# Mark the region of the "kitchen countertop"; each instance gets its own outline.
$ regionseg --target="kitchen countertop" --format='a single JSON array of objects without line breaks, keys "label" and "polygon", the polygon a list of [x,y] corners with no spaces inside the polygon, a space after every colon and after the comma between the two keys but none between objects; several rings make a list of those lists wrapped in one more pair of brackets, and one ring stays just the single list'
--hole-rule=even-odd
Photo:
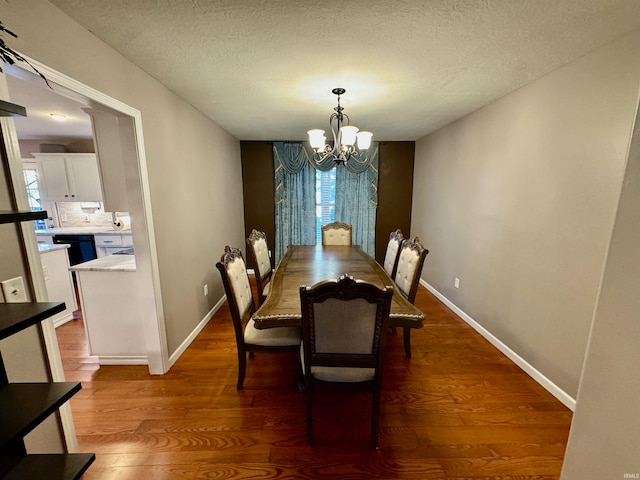
[{"label": "kitchen countertop", "polygon": [[38,248],[40,253],[45,253],[58,250],[66,249],[70,247],[70,245],[68,244],[38,244]]},{"label": "kitchen countertop", "polygon": [[100,258],[72,266],[69,270],[78,272],[91,271],[105,271],[112,272],[116,271],[125,272],[135,272],[136,270],[135,255],[111,255]]},{"label": "kitchen countertop", "polygon": [[110,227],[104,227],[88,226],[86,227],[70,227],[56,228],[36,229],[35,231],[36,235],[46,235],[69,234],[75,234],[86,235],[90,234],[111,235],[131,235],[131,229],[115,230]]}]

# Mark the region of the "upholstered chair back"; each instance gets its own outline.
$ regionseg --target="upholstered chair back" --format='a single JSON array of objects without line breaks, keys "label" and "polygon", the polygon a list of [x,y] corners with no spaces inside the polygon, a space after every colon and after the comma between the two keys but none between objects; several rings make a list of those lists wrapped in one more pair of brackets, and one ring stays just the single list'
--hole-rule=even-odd
[{"label": "upholstered chair back", "polygon": [[413,239],[407,239],[402,242],[401,246],[394,279],[395,284],[404,296],[412,303],[414,302],[421,273],[425,258],[429,251],[421,245],[418,236]]},{"label": "upholstered chair back", "polygon": [[400,251],[400,247],[402,242],[404,238],[399,228],[398,230],[391,232],[388,243],[383,265],[384,269],[391,278],[394,276],[398,261],[398,255]]},{"label": "upholstered chair back", "polygon": [[247,239],[248,252],[252,266],[254,270],[256,282],[256,288],[258,296],[258,302],[260,306],[265,301],[271,290],[271,285],[270,281],[272,274],[272,269],[267,242],[266,233],[253,229],[250,235]]},{"label": "upholstered chair back", "polygon": [[374,347],[373,343],[375,331],[376,305],[362,299],[344,300],[332,298],[320,303],[314,304],[313,309],[315,343],[313,347],[317,354],[343,354],[347,353],[369,355],[373,353]]},{"label": "upholstered chair back", "polygon": [[322,226],[322,245],[352,245],[352,226],[341,222],[334,222]]},{"label": "upholstered chair back", "polygon": [[264,280],[271,274],[272,270],[271,261],[268,248],[266,234],[263,232],[253,229],[247,241],[247,243],[253,253],[254,267],[258,269],[259,277]]},{"label": "upholstered chair back", "polygon": [[255,306],[245,262],[239,249],[226,246],[225,251],[220,260],[216,265],[220,272],[227,297],[231,314],[236,331],[243,339],[243,330],[244,326],[254,312]]}]

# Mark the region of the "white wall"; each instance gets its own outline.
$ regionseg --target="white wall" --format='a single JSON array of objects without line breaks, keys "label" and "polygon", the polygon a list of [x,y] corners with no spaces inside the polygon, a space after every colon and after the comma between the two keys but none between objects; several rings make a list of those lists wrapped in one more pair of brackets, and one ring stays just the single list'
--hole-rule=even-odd
[{"label": "white wall", "polygon": [[[640,63],[638,53],[639,30],[538,80],[417,142],[411,236],[418,234],[429,251],[422,278],[572,398],[576,395],[620,190],[640,84]],[[455,278],[460,278],[460,289],[454,289]]]},{"label": "white wall", "polygon": [[598,480],[608,478],[617,479],[640,478],[640,443],[637,438],[640,428],[639,400],[640,396],[640,323],[639,319],[640,305],[640,118],[636,118],[635,130],[602,285],[579,391],[578,399],[561,478],[565,480]]}]

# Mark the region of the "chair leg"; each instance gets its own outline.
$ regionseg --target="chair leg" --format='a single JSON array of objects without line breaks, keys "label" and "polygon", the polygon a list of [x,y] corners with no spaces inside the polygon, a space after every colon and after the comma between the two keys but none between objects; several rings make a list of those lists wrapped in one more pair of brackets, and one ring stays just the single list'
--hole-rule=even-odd
[{"label": "chair leg", "polygon": [[411,350],[410,339],[411,329],[407,327],[404,327],[403,338],[404,336],[404,345],[406,358],[411,358]]},{"label": "chair leg", "polygon": [[243,383],[245,378],[246,366],[246,354],[243,350],[242,352],[238,351],[238,375],[237,390],[243,389]]}]

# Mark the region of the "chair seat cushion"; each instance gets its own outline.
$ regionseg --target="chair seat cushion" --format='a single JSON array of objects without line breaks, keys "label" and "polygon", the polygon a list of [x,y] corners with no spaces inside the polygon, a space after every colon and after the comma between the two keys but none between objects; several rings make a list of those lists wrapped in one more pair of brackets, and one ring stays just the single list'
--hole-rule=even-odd
[{"label": "chair seat cushion", "polygon": [[244,331],[244,338],[246,343],[255,345],[268,346],[285,346],[300,345],[301,341],[301,332],[300,328],[294,327],[281,327],[262,329],[256,329],[254,320],[250,319],[247,324]]},{"label": "chair seat cushion", "polygon": [[271,290],[271,282],[269,282],[265,285],[264,286],[262,292],[263,296],[266,297],[270,294]]},{"label": "chair seat cushion", "polygon": [[[312,366],[311,373],[314,378],[321,381],[334,382],[355,383],[362,382],[373,381],[375,376],[375,368],[369,368],[335,367]],[[300,355],[302,366],[303,374],[305,373],[304,350],[302,343],[301,342]]]}]

